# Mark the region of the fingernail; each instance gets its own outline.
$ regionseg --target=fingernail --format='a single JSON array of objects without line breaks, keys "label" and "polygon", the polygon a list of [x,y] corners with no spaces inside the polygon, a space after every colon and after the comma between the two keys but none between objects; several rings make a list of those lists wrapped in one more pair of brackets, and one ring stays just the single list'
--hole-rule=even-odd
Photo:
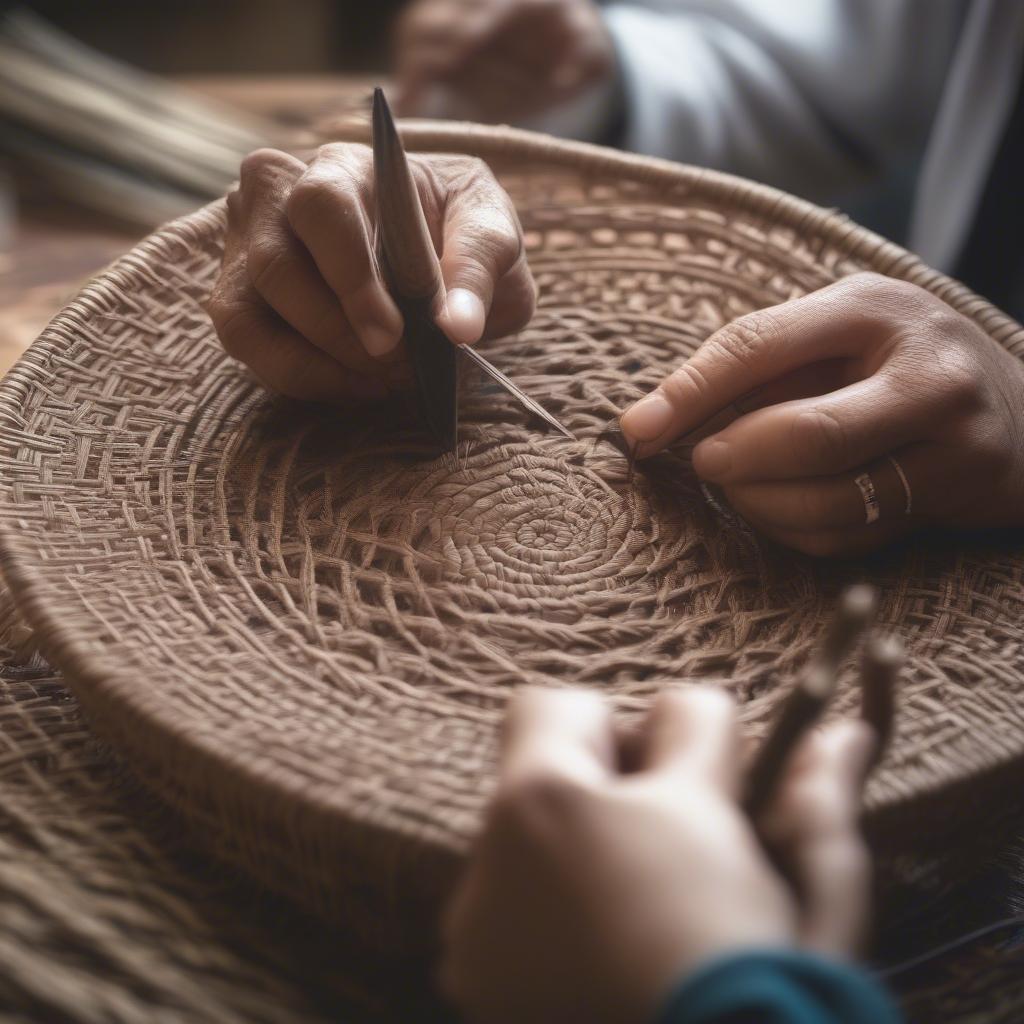
[{"label": "fingernail", "polygon": [[662,392],[656,390],[633,405],[620,418],[621,429],[636,441],[647,442],[655,440],[669,429],[673,415],[672,407]]},{"label": "fingernail", "polygon": [[716,480],[727,474],[731,468],[731,453],[730,446],[727,442],[711,439],[707,439],[696,446],[693,451],[692,457],[695,470],[701,478],[709,480]]},{"label": "fingernail", "polygon": [[363,328],[360,337],[363,346],[369,355],[377,358],[390,354],[398,345],[401,335],[380,325],[371,324]]},{"label": "fingernail", "polygon": [[447,324],[446,329],[452,341],[458,344],[473,344],[482,337],[487,312],[482,301],[476,294],[466,289],[456,288],[448,292],[444,304],[443,317]]}]

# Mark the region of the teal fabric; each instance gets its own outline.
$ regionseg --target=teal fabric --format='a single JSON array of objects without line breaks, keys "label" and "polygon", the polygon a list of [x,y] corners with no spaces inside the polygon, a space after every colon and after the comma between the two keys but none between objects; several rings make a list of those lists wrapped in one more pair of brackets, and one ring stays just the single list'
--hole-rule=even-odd
[{"label": "teal fabric", "polygon": [[749,951],[712,961],[681,981],[672,994],[655,1024],[900,1024],[902,1018],[883,989],[862,969],[798,951]]}]

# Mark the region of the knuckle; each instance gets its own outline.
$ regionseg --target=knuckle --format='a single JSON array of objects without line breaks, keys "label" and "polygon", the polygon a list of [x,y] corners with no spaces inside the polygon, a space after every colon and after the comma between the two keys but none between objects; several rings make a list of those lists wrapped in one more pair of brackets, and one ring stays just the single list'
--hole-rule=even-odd
[{"label": "knuckle", "polygon": [[915,284],[902,279],[889,277],[879,273],[864,271],[841,280],[838,285],[858,307],[863,310],[864,314],[882,324],[905,321],[908,316],[919,317],[938,301],[933,295]]},{"label": "knuckle", "polygon": [[304,224],[316,218],[324,202],[324,186],[322,181],[307,174],[295,184],[286,201],[285,210],[286,216],[292,226],[297,230]]},{"label": "knuckle", "polygon": [[496,281],[512,268],[519,256],[519,236],[509,226],[499,223],[485,221],[479,226],[478,230],[471,238],[467,237],[464,241],[464,252],[467,257],[478,265]]},{"label": "knuckle", "polygon": [[661,384],[660,389],[671,405],[675,408],[683,408],[696,397],[703,397],[712,391],[711,383],[701,368],[700,361],[693,359],[674,370]]},{"label": "knuckle", "polygon": [[291,172],[293,158],[281,151],[268,147],[262,147],[250,153],[243,158],[240,165],[240,181],[243,189],[253,182],[276,176],[283,172]]},{"label": "knuckle", "polygon": [[841,283],[846,289],[867,292],[886,290],[901,282],[874,271],[861,271],[842,278]]},{"label": "knuckle", "polygon": [[766,309],[742,316],[726,325],[714,334],[707,344],[730,360],[738,363],[745,367],[751,365],[776,338],[779,332],[775,318]]},{"label": "knuckle", "polygon": [[243,182],[262,173],[268,166],[272,166],[274,161],[274,150],[264,147],[251,152],[242,159],[240,166],[240,175]]},{"label": "knuckle", "polygon": [[809,473],[835,473],[847,468],[850,449],[848,432],[843,423],[827,410],[816,408],[801,412],[793,422],[791,442],[795,453]]},{"label": "knuckle", "polygon": [[[971,352],[955,344],[940,343],[934,347],[933,363],[935,376],[935,387],[945,409],[965,413],[978,412],[985,404],[985,389],[975,358]],[[929,335],[935,339],[946,339],[956,337],[956,331],[961,326],[958,318],[954,312],[937,311],[928,326]]]},{"label": "knuckle", "polygon": [[349,146],[345,143],[334,142],[330,142],[318,146],[314,155],[313,163],[322,162],[334,162],[343,161],[347,154]]},{"label": "knuckle", "polygon": [[311,166],[324,165],[352,170],[368,168],[372,162],[371,148],[363,144],[336,142],[322,144],[315,153]]},{"label": "knuckle", "polygon": [[985,405],[984,391],[972,368],[964,366],[943,367],[942,392],[945,406],[963,413],[973,413],[981,410]]},{"label": "knuckle", "polygon": [[469,155],[461,155],[437,160],[438,166],[447,165],[452,181],[459,183],[469,183],[481,181],[494,181],[493,175],[488,164],[480,157]]},{"label": "knuckle", "polygon": [[908,297],[919,298],[921,291],[918,287],[902,279],[894,278],[872,271],[862,271],[842,279],[841,286],[846,290],[854,292],[860,297],[885,298],[899,298]]},{"label": "knuckle", "polygon": [[288,197],[285,207],[286,216],[293,229],[300,235],[321,224],[329,215],[332,223],[342,222],[355,214],[358,206],[358,198],[353,184],[339,177],[330,177],[320,174],[307,173],[295,184]]}]

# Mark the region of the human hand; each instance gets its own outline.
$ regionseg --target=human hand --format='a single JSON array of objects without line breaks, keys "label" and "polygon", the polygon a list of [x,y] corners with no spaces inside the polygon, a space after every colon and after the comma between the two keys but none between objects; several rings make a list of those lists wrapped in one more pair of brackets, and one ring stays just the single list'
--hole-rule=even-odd
[{"label": "human hand", "polygon": [[699,687],[662,693],[637,733],[627,738],[617,731],[607,702],[589,690],[524,690],[514,698],[508,714],[499,788],[474,855],[445,916],[441,988],[472,1021],[487,1024],[588,1022],[614,1024],[651,1019],[680,978],[714,957],[747,948],[799,945],[830,957],[853,954],[866,928],[870,863],[857,827],[861,788],[876,749],[876,738],[864,721],[839,722],[809,735],[797,750],[760,825],[798,885],[799,899],[774,867],[738,803],[743,750],[734,705],[720,690]]},{"label": "human hand", "polygon": [[457,97],[462,117],[487,122],[519,121],[569,101],[593,86],[615,76],[615,49],[598,7],[590,0],[417,0],[404,10],[396,28],[394,45],[397,85],[396,109],[405,116],[424,114],[431,90],[441,86]]},{"label": "human hand", "polygon": [[[701,479],[720,486],[732,506],[757,529],[783,544],[814,555],[856,554],[882,545],[923,524],[968,528],[1024,524],[1024,366],[972,323],[929,292],[910,284],[873,274],[857,274],[807,296],[742,317],[713,334],[690,359],[621,416],[621,427],[642,458],[693,432],[705,434],[693,451],[693,467]],[[872,488],[880,516],[867,522]]]},{"label": "human hand", "polygon": [[[257,151],[243,161],[239,186],[227,198],[228,221],[221,272],[207,307],[224,349],[251,369],[269,388],[294,398],[343,404],[362,403],[411,387],[411,371],[401,344],[403,319],[382,282],[374,250],[374,192],[371,150],[362,145],[334,144],[322,146],[308,166],[292,156],[269,148]],[[428,225],[438,251],[445,292],[435,298],[436,322],[455,344],[472,344],[484,337],[499,337],[521,328],[532,317],[536,289],[526,261],[518,219],[510,199],[482,162],[468,156],[408,156]]]}]

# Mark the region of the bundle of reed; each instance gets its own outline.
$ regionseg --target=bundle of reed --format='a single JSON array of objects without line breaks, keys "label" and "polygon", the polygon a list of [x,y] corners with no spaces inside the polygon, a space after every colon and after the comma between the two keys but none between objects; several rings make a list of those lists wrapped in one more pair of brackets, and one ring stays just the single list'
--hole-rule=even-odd
[{"label": "bundle of reed", "polygon": [[150,227],[220,195],[236,177],[241,156],[281,134],[274,125],[199,97],[170,82],[111,59],[87,47],[26,10],[17,9],[0,16],[0,141],[4,151],[54,192],[95,210]]}]

